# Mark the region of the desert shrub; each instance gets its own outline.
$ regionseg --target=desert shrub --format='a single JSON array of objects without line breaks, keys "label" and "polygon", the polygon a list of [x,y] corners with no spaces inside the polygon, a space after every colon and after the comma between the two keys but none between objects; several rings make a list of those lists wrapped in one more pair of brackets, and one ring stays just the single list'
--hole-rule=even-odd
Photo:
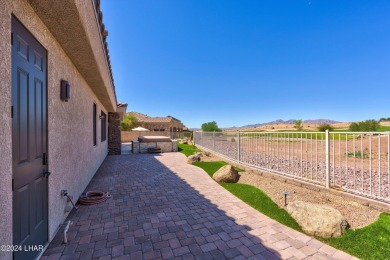
[{"label": "desert shrub", "polygon": [[295,127],[297,131],[301,131],[303,128],[302,120],[300,118],[299,120],[295,120],[294,127],[294,129]]},{"label": "desert shrub", "polygon": [[334,131],[333,125],[332,127],[330,124],[322,124],[320,125],[319,125],[317,129],[318,129],[318,130],[323,132],[327,130],[332,131]]},{"label": "desert shrub", "polygon": [[365,132],[370,131],[374,131],[378,130],[379,126],[380,126],[378,121],[374,120],[365,120],[367,121],[357,122],[351,123],[349,127],[349,131],[357,132],[358,131]]},{"label": "desert shrub", "polygon": [[351,123],[349,127],[349,131],[355,132],[359,131],[359,127],[358,123],[354,122],[352,123]]}]

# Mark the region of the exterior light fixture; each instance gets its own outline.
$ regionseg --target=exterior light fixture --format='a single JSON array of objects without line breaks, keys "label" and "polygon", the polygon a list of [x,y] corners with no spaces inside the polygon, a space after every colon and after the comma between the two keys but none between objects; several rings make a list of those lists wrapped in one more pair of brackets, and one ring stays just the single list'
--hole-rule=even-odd
[{"label": "exterior light fixture", "polygon": [[68,81],[62,80],[61,79],[60,96],[61,100],[66,101],[67,103],[70,98],[70,85]]},{"label": "exterior light fixture", "polygon": [[104,115],[99,115],[99,119],[105,119],[107,117]]}]

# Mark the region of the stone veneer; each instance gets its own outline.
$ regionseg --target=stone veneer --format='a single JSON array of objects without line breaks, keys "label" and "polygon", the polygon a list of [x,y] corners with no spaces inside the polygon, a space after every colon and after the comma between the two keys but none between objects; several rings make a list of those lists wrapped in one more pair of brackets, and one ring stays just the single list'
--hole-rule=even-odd
[{"label": "stone veneer", "polygon": [[117,113],[110,113],[112,112],[108,113],[108,124],[109,122],[108,129],[108,151],[109,155],[117,155],[121,154],[121,140],[120,119],[120,115]]},{"label": "stone veneer", "polygon": [[133,153],[147,153],[148,148],[160,148],[162,153],[171,152],[177,152],[178,150],[178,145],[177,140],[173,140],[170,142],[140,142],[137,140],[133,140],[132,143],[132,149]]}]

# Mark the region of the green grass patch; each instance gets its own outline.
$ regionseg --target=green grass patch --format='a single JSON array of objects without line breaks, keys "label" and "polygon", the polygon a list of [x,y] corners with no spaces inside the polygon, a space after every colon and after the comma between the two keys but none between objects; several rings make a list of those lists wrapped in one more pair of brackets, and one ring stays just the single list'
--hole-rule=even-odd
[{"label": "green grass patch", "polygon": [[390,126],[380,126],[377,131],[380,132],[390,131]]},{"label": "green grass patch", "polygon": [[282,224],[294,229],[302,232],[302,230],[297,223],[288,213],[285,209],[281,208],[275,203],[263,192],[255,187],[246,184],[236,183],[220,183],[220,185],[226,189],[234,195],[249,205],[262,213],[267,216],[277,221]]},{"label": "green grass patch", "polygon": [[[257,188],[246,184],[234,183],[218,183],[223,187],[240,199],[257,210],[275,220],[287,226],[299,231],[303,231],[301,229],[294,219],[289,215],[287,211],[281,208],[275,203],[263,192]],[[223,161],[219,161],[217,162],[195,162],[193,165],[200,167],[204,170],[212,177],[215,172],[227,163]],[[235,167],[238,172],[242,172],[245,170]]]},{"label": "green grass patch", "polygon": [[194,146],[187,144],[178,143],[178,151],[182,153],[187,156],[187,157],[196,153],[197,152],[201,152],[201,150],[200,150]]},{"label": "green grass patch", "polygon": [[[218,161],[216,162],[196,162],[192,164],[194,165],[201,168],[208,173],[210,177],[212,177],[214,173],[218,170],[223,166],[229,164],[223,161]],[[244,170],[237,167],[233,167],[239,172],[243,172]]]},{"label": "green grass patch", "polygon": [[363,228],[354,230],[347,230],[345,234],[341,237],[337,238],[321,239],[328,244],[334,247],[344,251],[350,254],[358,257],[362,259],[390,259],[390,214],[382,213],[377,221]]},{"label": "green grass patch", "polygon": [[[378,220],[364,228],[353,230],[347,230],[343,236],[336,238],[331,238],[327,239],[321,238],[316,238],[327,244],[362,259],[390,259],[390,214],[382,213]],[[303,232],[295,220],[289,215],[287,211],[280,207],[275,203],[262,191],[250,185],[238,183],[218,183],[223,187],[240,199],[263,214],[277,221],[282,224],[301,232]],[[216,171],[227,163],[222,160],[217,162],[197,162],[193,164],[203,169],[212,177]],[[355,156],[361,156],[356,151]],[[244,170],[236,168],[239,172]]]},{"label": "green grass patch", "polygon": [[[377,130],[373,131],[368,131],[369,132],[383,132],[390,131],[390,126],[382,126],[381,124]],[[348,129],[335,129],[334,132],[352,132]],[[362,132],[366,132],[366,131],[362,131]]]}]

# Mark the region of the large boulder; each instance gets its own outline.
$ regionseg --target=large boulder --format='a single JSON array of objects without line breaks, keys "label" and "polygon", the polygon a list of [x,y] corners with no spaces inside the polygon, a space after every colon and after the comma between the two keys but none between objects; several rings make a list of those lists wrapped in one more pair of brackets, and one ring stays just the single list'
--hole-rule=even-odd
[{"label": "large boulder", "polygon": [[231,183],[235,183],[237,182],[239,178],[239,174],[238,173],[234,168],[234,167],[230,165],[226,165],[222,167],[218,170],[218,171],[214,173],[213,178],[215,181],[220,182]]},{"label": "large boulder", "polygon": [[195,154],[190,156],[187,158],[187,163],[189,164],[193,164],[195,162],[199,162],[200,160],[200,156],[199,154]]},{"label": "large boulder", "polygon": [[333,237],[337,237],[342,235],[347,227],[349,226],[347,220],[343,217],[339,211],[329,206],[303,202],[301,201],[295,201],[288,204],[287,209],[288,213],[294,218],[301,227],[307,234],[325,238]]}]

